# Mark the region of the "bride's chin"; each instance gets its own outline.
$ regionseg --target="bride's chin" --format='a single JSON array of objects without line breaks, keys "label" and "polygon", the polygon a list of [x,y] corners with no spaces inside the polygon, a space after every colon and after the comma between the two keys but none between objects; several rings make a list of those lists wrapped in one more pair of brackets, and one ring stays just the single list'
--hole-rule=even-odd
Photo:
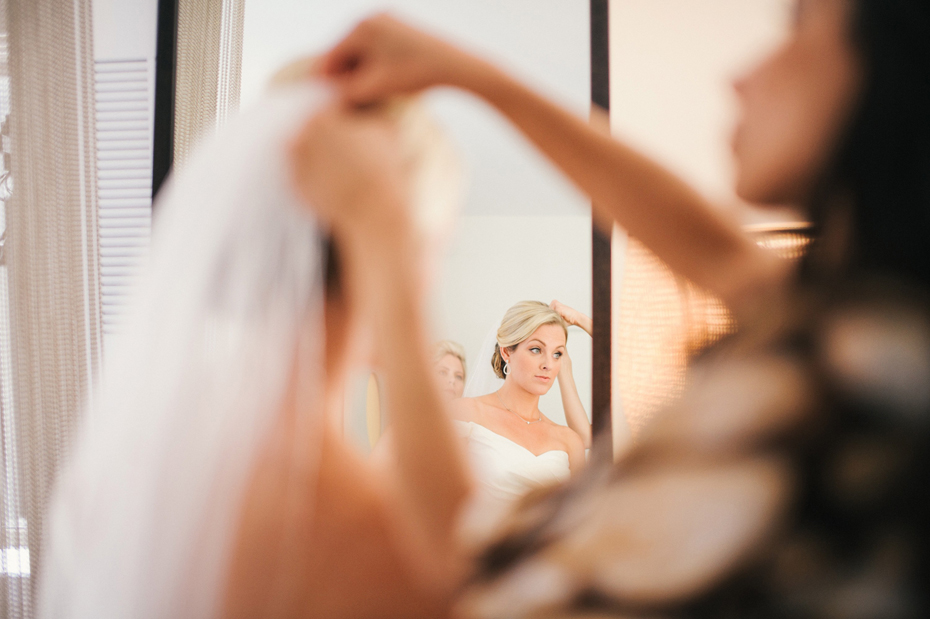
[{"label": "bride's chin", "polygon": [[534,395],[541,396],[546,395],[552,386],[551,382],[548,384],[535,384],[528,390]]}]

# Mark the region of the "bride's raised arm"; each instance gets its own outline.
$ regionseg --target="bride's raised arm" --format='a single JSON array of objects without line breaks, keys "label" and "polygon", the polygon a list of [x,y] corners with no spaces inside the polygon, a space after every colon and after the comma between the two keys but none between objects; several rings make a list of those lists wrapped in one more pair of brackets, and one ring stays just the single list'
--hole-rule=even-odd
[{"label": "bride's raised arm", "polygon": [[383,114],[343,110],[336,105],[317,114],[304,128],[292,148],[295,176],[300,193],[329,227],[340,256],[343,290],[362,324],[370,326],[375,361],[385,385],[386,407],[392,411],[397,466],[394,484],[402,517],[414,523],[435,557],[454,552],[454,528],[461,505],[470,492],[470,479],[453,426],[433,381],[429,379],[431,368],[422,289],[420,243],[413,225],[407,174],[395,152],[397,144],[396,127]]},{"label": "bride's raised arm", "polygon": [[[563,409],[567,425],[581,437],[585,449],[590,449],[592,441],[592,428],[577,389],[574,379],[571,357],[566,350],[562,359],[562,363],[558,378]],[[580,312],[554,299],[549,306],[560,314],[567,324],[579,327],[589,335],[593,337],[593,323],[591,318]]]}]

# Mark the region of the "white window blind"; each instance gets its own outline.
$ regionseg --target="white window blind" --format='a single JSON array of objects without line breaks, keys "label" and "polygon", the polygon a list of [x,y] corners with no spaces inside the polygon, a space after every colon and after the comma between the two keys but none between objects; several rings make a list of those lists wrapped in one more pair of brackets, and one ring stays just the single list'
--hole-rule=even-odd
[{"label": "white window blind", "polygon": [[99,215],[99,239],[101,315],[105,357],[108,342],[118,330],[123,318],[131,288],[138,277],[149,247],[151,237],[153,156],[155,63],[157,32],[157,0],[94,0],[95,96]]},{"label": "white window blind", "polygon": [[104,340],[117,331],[130,288],[138,274],[149,246],[151,230],[152,149],[154,95],[151,59],[126,59],[96,60],[95,65],[98,188],[102,325]]}]

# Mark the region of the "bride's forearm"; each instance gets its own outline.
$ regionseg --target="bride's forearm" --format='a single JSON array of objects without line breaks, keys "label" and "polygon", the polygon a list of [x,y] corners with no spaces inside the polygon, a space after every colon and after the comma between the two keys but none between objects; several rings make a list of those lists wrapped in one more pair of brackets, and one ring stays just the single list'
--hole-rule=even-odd
[{"label": "bride's forearm", "polygon": [[587,315],[581,314],[577,320],[576,325],[584,331],[590,336],[593,337],[593,322],[591,318]]},{"label": "bride's forearm", "polygon": [[[361,300],[372,317],[376,362],[385,385],[385,404],[391,415],[397,467],[397,484],[408,507],[434,545],[445,550],[453,543],[455,525],[460,507],[470,492],[470,479],[455,431],[439,394],[430,379],[429,346],[425,328],[425,315],[420,298],[416,253],[410,249],[415,244],[393,235],[382,235],[365,243],[366,247],[359,251],[374,251],[377,255],[365,261],[367,272],[360,274],[367,294]],[[389,243],[390,247],[376,247],[382,241]]]},{"label": "bride's forearm", "polygon": [[591,447],[592,437],[591,425],[577,390],[570,363],[562,366],[558,376],[561,398],[567,425],[580,436],[586,450]]}]

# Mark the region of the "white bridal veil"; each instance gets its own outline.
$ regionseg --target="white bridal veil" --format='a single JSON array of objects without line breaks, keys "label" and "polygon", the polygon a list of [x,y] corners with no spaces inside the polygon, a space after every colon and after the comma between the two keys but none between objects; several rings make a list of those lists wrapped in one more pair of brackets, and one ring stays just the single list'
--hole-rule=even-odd
[{"label": "white bridal veil", "polygon": [[[292,192],[286,152],[288,141],[329,95],[322,86],[303,85],[274,92],[208,140],[168,186],[157,202],[151,259],[124,327],[106,352],[102,382],[88,407],[69,468],[62,475],[53,498],[40,573],[39,612],[43,618],[85,619],[211,617],[219,610],[239,508],[256,453],[269,435],[296,359],[303,380],[314,381],[321,375],[323,280],[321,235],[312,217]],[[422,225],[435,228],[451,211],[436,205],[454,198],[454,178],[435,174],[435,166],[448,170],[449,157],[427,157],[418,164],[417,190],[434,198]],[[401,133],[417,142],[418,153],[436,154],[437,148],[414,127]],[[302,407],[306,424],[317,422],[321,398],[311,398]],[[295,443],[294,454],[316,446]],[[320,393],[320,385],[310,384],[303,392]]]},{"label": "white bridal veil", "polygon": [[503,386],[504,380],[500,379],[494,372],[491,362],[497,341],[497,333],[500,322],[499,320],[489,330],[483,342],[478,354],[469,366],[468,377],[464,391],[462,396],[471,398],[478,397],[495,392]]},{"label": "white bridal veil", "polygon": [[[300,327],[320,324],[322,304],[320,235],[310,215],[292,193],[284,145],[324,96],[320,89],[300,89],[271,96],[210,140],[171,182],[157,204],[151,260],[139,286],[127,323],[107,352],[98,397],[89,405],[70,466],[62,476],[51,508],[46,550],[41,573],[40,615],[47,618],[208,617],[215,613],[238,507],[254,455],[277,412],[295,356],[295,335]],[[320,329],[314,349],[301,351],[306,365],[317,363],[324,340]]]}]

